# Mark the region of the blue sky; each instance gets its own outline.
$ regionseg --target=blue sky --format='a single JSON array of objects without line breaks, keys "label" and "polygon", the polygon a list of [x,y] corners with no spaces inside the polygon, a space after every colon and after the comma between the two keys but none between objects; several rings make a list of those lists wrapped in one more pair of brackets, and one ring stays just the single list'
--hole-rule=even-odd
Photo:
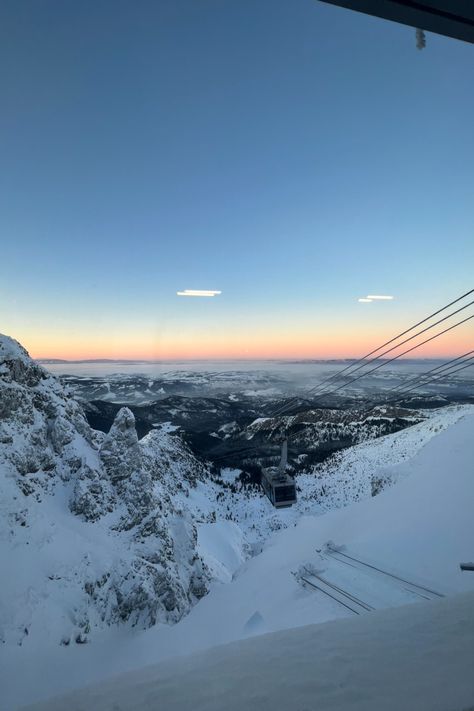
[{"label": "blue sky", "polygon": [[[353,355],[472,287],[474,200],[474,94],[472,90],[474,46],[429,34],[426,50],[416,51],[413,29],[308,0],[293,2],[243,0],[3,2],[0,9],[0,81],[2,100],[0,119],[0,229],[2,248],[0,267],[0,329],[24,342],[35,355],[144,356]],[[216,299],[179,299],[177,289],[222,289]],[[372,291],[396,295],[391,304],[359,304],[356,298]]]}]

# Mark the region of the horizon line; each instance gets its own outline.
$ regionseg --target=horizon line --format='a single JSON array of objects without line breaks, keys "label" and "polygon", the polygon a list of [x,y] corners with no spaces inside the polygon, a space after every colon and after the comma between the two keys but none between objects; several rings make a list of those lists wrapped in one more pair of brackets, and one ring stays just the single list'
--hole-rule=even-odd
[{"label": "horizon line", "polygon": [[[175,362],[238,361],[250,361],[311,362],[318,361],[322,362],[372,360],[357,356],[335,357],[300,357],[296,356],[280,357],[247,357],[237,356],[235,357],[205,357],[187,358],[183,357],[156,359],[151,359],[137,358],[133,359],[119,358],[98,358],[76,359],[65,359],[50,357],[33,358],[33,360],[41,364],[61,365],[59,364],[115,363],[130,364],[147,363],[151,364]],[[453,355],[445,355],[447,356],[401,357],[396,360],[403,361],[412,361],[445,360],[453,357]],[[375,360],[391,360],[387,358],[379,358]]]}]

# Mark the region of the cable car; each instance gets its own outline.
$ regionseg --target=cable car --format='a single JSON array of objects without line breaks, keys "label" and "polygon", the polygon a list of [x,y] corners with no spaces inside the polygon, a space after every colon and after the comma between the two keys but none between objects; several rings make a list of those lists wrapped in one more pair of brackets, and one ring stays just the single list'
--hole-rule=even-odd
[{"label": "cable car", "polygon": [[280,463],[278,467],[270,467],[262,469],[261,480],[261,484],[264,491],[273,506],[277,508],[288,507],[296,503],[296,488],[293,478],[286,473],[287,459],[287,440],[285,439],[282,444],[282,451]]}]

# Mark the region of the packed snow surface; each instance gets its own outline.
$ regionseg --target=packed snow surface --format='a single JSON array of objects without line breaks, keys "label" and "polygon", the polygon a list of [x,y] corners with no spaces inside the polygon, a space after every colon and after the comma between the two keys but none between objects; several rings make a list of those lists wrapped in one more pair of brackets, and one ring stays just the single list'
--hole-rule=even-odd
[{"label": "packed snow surface", "polygon": [[241,529],[233,521],[222,520],[211,523],[203,523],[198,525],[198,535],[197,548],[198,552],[212,574],[214,579],[223,582],[229,582],[236,571],[240,568],[246,557],[246,543]]},{"label": "packed snow surface", "polygon": [[[385,442],[374,459],[368,455],[369,443],[352,449],[351,459],[339,461],[339,466],[352,462],[352,470],[362,483],[364,466],[354,466],[357,449],[367,455],[370,470],[378,464],[376,475],[391,484],[378,495],[318,516],[288,513],[287,528],[274,533],[263,546],[263,550],[233,572],[242,550],[236,528],[225,529],[228,522],[198,529],[198,545],[205,559],[214,559],[216,571],[221,564],[233,581],[226,584],[213,583],[210,591],[178,624],[139,631],[109,629],[89,645],[45,646],[40,651],[12,646],[2,667],[5,711],[19,706],[174,657],[265,634],[355,616],[354,612],[304,581],[320,578],[353,594],[375,611],[366,611],[354,620],[345,620],[336,625],[283,633],[281,652],[271,637],[253,641],[242,648],[242,669],[218,664],[226,658],[226,650],[209,651],[206,655],[167,663],[160,671],[143,672],[144,677],[126,677],[116,683],[122,693],[97,703],[97,709],[167,708],[212,708],[214,684],[219,684],[229,709],[238,676],[249,674],[249,690],[260,703],[267,694],[282,708],[272,697],[271,664],[262,668],[262,692],[255,687],[262,650],[276,660],[274,679],[285,680],[280,668],[290,661],[295,646],[306,652],[308,669],[328,670],[326,688],[321,673],[319,686],[289,665],[288,689],[299,690],[300,708],[313,708],[317,692],[323,708],[342,708],[338,701],[347,701],[339,685],[353,690],[353,708],[390,708],[383,688],[400,688],[397,708],[465,708],[470,680],[465,668],[468,652],[472,661],[472,633],[464,623],[472,612],[472,597],[456,599],[451,595],[474,589],[474,575],[460,572],[459,561],[473,559],[474,519],[472,515],[474,443],[472,407],[446,412],[450,427],[437,426],[426,434],[433,422],[423,423],[425,435],[407,433],[416,428],[382,438]],[[415,454],[409,459],[401,451],[391,467],[389,453],[403,434]],[[202,482],[188,494],[190,510],[204,508],[206,497]],[[420,689],[418,698],[440,700],[440,705],[405,704],[405,682],[408,689]],[[359,678],[378,695],[378,705],[368,706],[364,686],[356,692],[355,679]],[[131,695],[144,678],[143,691],[156,705],[139,705],[145,698],[137,694],[137,705],[130,705]],[[195,706],[189,696],[200,673],[204,681]],[[86,696],[76,695],[67,708],[84,708]],[[435,685],[432,698],[426,695],[429,675]],[[416,643],[415,656],[407,662],[407,647]],[[180,667],[185,671],[190,685],[181,684]],[[380,684],[376,673],[368,680],[370,665],[379,670]],[[412,602],[405,610],[382,610]],[[281,686],[276,683],[277,698],[285,699]],[[348,565],[343,556],[358,560],[361,564]],[[353,664],[353,678],[347,662]],[[420,683],[415,677],[420,667]],[[439,677],[432,670],[440,667]],[[55,708],[50,701],[44,708]],[[360,645],[360,664],[356,653]]]},{"label": "packed snow surface", "polygon": [[128,674],[68,696],[30,707],[30,711],[139,711],[241,711],[246,708],[252,711],[310,711],[452,711],[472,709],[474,694],[472,663],[474,652],[474,592],[451,599],[376,612],[363,618],[312,625],[238,642]]}]

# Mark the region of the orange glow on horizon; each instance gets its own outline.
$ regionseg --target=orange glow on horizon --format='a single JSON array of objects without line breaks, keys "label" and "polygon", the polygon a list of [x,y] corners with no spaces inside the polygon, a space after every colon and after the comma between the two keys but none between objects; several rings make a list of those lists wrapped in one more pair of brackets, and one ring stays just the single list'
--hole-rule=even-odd
[{"label": "orange glow on horizon", "polygon": [[[280,333],[251,331],[237,334],[231,332],[188,334],[168,334],[160,337],[140,334],[132,335],[127,339],[114,334],[96,336],[86,339],[78,335],[65,339],[54,333],[49,337],[38,337],[34,334],[18,339],[27,349],[33,358],[76,360],[111,359],[116,360],[188,360],[211,359],[317,359],[360,358],[394,335],[392,331],[385,334],[370,332],[362,333],[360,329],[348,328],[343,332],[327,332],[319,337],[315,335],[310,337],[299,329],[289,333],[283,340]],[[463,333],[460,328],[407,354],[405,358],[422,358],[455,357],[471,349],[473,345],[472,329]],[[384,356],[389,359],[427,337],[429,333]]]}]

